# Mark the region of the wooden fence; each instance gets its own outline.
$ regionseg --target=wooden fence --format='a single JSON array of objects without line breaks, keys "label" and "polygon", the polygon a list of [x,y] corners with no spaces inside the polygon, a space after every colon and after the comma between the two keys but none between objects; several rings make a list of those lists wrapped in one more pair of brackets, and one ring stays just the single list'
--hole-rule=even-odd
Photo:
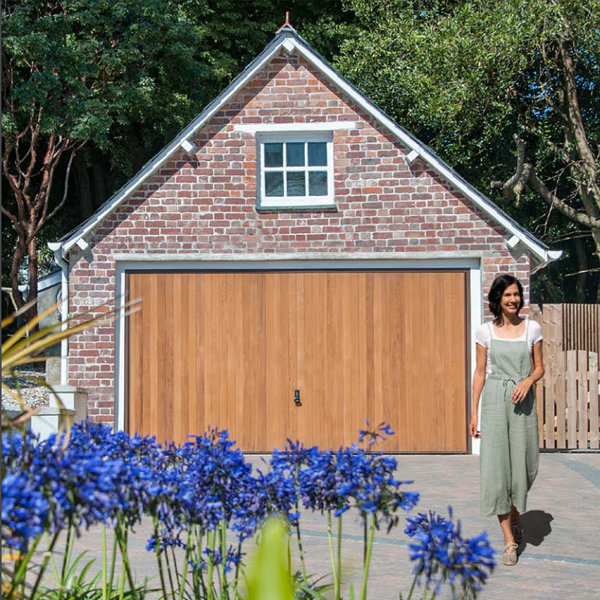
[{"label": "wooden fence", "polygon": [[541,323],[544,337],[543,345],[545,376],[536,386],[540,443],[542,449],[600,449],[600,421],[598,349],[600,342],[600,333],[598,327],[600,307],[593,305],[560,305],[551,304],[541,306],[531,305],[531,318]]}]

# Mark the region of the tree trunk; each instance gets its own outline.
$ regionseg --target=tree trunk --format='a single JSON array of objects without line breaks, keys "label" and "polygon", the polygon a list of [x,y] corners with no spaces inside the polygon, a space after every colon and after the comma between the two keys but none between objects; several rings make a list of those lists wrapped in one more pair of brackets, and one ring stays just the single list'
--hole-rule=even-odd
[{"label": "tree trunk", "polygon": [[82,221],[88,218],[94,213],[94,208],[88,168],[82,151],[75,156],[73,163],[73,172],[79,200],[79,206],[81,213]]},{"label": "tree trunk", "polygon": [[[29,259],[28,272],[29,279],[28,284],[29,289],[28,294],[28,299],[37,299],[38,295],[38,268],[37,245],[36,237],[34,236],[27,246],[27,254]],[[29,321],[37,315],[37,300],[32,307],[25,313],[25,317]]]},{"label": "tree trunk", "polygon": [[586,303],[586,284],[588,277],[587,268],[588,270],[588,261],[583,240],[580,236],[574,239],[574,243],[578,261],[578,273],[576,283],[576,299],[578,303]]},{"label": "tree trunk", "polygon": [[19,273],[21,265],[26,253],[26,247],[24,241],[18,236],[15,252],[12,259],[10,275],[14,301],[18,308],[20,308],[24,306],[26,302],[19,288]]},{"label": "tree trunk", "polygon": [[93,147],[91,150],[93,172],[93,198],[94,210],[103,204],[107,199],[106,172],[104,164],[104,158],[101,152],[97,147]]},{"label": "tree trunk", "polygon": [[[600,266],[600,229],[592,228],[591,230],[592,236],[596,250],[595,254],[597,266]],[[596,298],[595,302],[600,304],[600,273],[598,279],[598,284],[596,292]]]}]

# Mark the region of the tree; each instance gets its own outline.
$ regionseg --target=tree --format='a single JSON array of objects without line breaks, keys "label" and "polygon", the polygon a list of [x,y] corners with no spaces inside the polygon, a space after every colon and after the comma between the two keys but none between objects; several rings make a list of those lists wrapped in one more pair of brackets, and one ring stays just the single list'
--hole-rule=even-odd
[{"label": "tree", "polygon": [[3,13],[3,130],[4,134],[3,163],[4,213],[14,229],[3,229],[4,247],[15,246],[15,252],[6,271],[19,305],[24,301],[17,288],[19,271],[25,257],[29,257],[30,298],[37,296],[37,258],[41,241],[58,238],[86,218],[169,141],[259,53],[283,22],[286,9],[292,12],[292,21],[328,58],[337,50],[343,31],[336,26],[353,16],[341,11],[341,0],[316,5],[299,0],[146,0],[142,3],[128,1],[40,0],[13,1],[6,4]]},{"label": "tree", "polygon": [[407,0],[346,0],[345,7],[354,12],[359,22],[354,35],[344,43],[336,62],[339,69],[401,124],[414,131],[469,180],[490,194],[501,206],[548,242],[570,240],[566,268],[579,273],[575,295],[580,300],[600,300],[600,174],[598,149],[600,142],[600,2],[596,0],[508,0],[490,3],[482,0],[429,1]]},{"label": "tree", "polygon": [[[125,0],[51,0],[20,0],[6,3],[3,10],[2,78],[3,82],[3,134],[2,171],[9,188],[1,211],[15,229],[16,243],[10,271],[11,285],[16,303],[20,308],[26,302],[18,288],[18,275],[24,258],[28,257],[29,301],[37,296],[38,256],[38,238],[41,228],[58,213],[68,197],[70,174],[78,152],[88,143],[104,148],[114,127],[135,120],[160,119],[161,124],[188,118],[199,94],[196,84],[205,67],[195,52],[199,33],[175,2],[156,0],[133,2]],[[139,149],[129,146],[128,152],[134,156]],[[59,187],[61,192],[57,199],[53,193]]]}]

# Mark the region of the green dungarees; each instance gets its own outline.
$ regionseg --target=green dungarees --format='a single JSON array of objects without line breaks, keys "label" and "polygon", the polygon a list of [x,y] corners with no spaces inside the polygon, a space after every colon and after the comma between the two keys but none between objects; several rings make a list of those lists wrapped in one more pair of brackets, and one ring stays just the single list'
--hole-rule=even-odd
[{"label": "green dungarees", "polygon": [[481,480],[481,516],[489,516],[509,513],[512,503],[521,514],[526,511],[527,494],[537,474],[539,458],[538,425],[533,386],[524,400],[514,405],[510,399],[515,386],[531,374],[531,360],[527,338],[529,322],[527,320],[525,341],[511,341],[494,339],[490,323],[490,353],[491,373],[487,375],[482,393],[481,410],[481,443],[480,458]]}]

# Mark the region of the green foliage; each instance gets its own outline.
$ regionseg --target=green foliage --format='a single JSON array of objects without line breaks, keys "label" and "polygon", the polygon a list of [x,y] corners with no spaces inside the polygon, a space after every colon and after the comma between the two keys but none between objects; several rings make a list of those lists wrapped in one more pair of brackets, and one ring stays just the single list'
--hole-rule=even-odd
[{"label": "green foliage", "polygon": [[[514,132],[534,128],[532,135],[541,138],[556,136],[561,144],[563,124],[556,108],[559,73],[550,53],[552,45],[563,35],[578,41],[578,73],[583,102],[588,106],[589,132],[598,136],[598,97],[591,92],[600,82],[600,71],[596,59],[600,49],[600,2],[593,0],[584,7],[578,1],[550,2],[543,0],[511,0],[495,3],[473,0],[442,2],[363,0],[346,0],[346,7],[356,12],[359,22],[354,36],[343,44],[336,65],[399,122],[428,142],[455,166],[477,171],[478,165],[473,163],[495,144],[509,142]],[[553,157],[548,147],[539,144],[540,157]],[[514,164],[505,166],[511,172]]]},{"label": "green foliage", "polygon": [[286,558],[287,554],[288,535],[286,526],[280,519],[271,518],[262,531],[260,543],[253,561],[250,565],[247,573],[248,595],[247,600],[294,600],[294,593],[291,576]]},{"label": "green foliage", "polygon": [[[600,4],[599,0],[549,2],[545,0],[513,0],[491,3],[480,0],[345,0],[344,7],[354,12],[358,21],[343,44],[335,65],[362,91],[402,125],[427,143],[468,180],[491,197],[502,208],[548,243],[552,243],[576,229],[559,211],[549,211],[546,203],[536,194],[527,190],[518,206],[491,188],[491,181],[507,181],[515,171],[517,154],[512,135],[519,134],[526,143],[527,159],[533,163],[539,176],[576,210],[584,209],[577,192],[578,179],[566,165],[577,159],[570,137],[572,124],[564,110],[564,69],[557,56],[559,43],[567,41],[573,58],[578,97],[585,129],[592,149],[600,143],[600,97],[597,92],[600,81]],[[562,273],[578,271],[578,263],[572,250],[561,266]],[[588,298],[595,301],[597,284],[589,277]],[[585,240],[586,253],[591,257],[595,249],[590,237]],[[569,251],[572,245],[556,244]]]},{"label": "green foliage", "polygon": [[80,0],[62,0],[50,4],[36,0],[22,0],[7,5],[3,17],[3,61],[10,80],[5,82],[8,94],[7,103],[16,109],[10,114],[3,114],[5,134],[19,132],[32,113],[42,110],[41,135],[55,133],[75,139],[92,140],[101,147],[106,146],[112,126],[126,124],[132,119],[154,121],[157,128],[164,127],[157,116],[186,113],[198,95],[194,82],[207,69],[194,53],[199,40],[198,33],[177,3],[149,0],[140,3],[124,0],[87,2]]}]

